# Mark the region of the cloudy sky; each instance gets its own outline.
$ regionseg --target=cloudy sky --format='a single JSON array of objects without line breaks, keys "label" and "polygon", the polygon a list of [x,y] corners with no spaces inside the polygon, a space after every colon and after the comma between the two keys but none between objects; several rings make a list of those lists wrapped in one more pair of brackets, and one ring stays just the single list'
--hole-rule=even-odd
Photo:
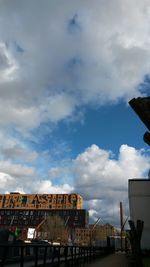
[{"label": "cloudy sky", "polygon": [[150,166],[150,157],[149,148],[143,141],[143,135],[146,130],[144,126],[127,102],[134,97],[149,95],[150,67],[150,5],[148,0],[58,0],[0,0],[0,193],[18,191],[24,193],[80,193],[84,199],[84,208],[89,210],[91,220],[95,220],[100,216],[105,224],[107,222],[119,225],[119,202],[123,201],[124,217],[128,216],[128,179],[146,177]]}]

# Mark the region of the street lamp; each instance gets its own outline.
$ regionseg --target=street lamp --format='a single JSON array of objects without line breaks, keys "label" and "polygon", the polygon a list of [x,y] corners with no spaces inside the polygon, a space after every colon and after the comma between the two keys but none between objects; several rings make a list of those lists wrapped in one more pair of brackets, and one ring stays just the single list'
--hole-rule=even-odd
[{"label": "street lamp", "polygon": [[[129,101],[129,104],[145,125],[148,129],[150,131],[150,97],[137,97],[139,98],[134,98]],[[150,132],[147,132],[146,132],[143,137],[144,142],[146,142],[149,146],[150,144]]]}]

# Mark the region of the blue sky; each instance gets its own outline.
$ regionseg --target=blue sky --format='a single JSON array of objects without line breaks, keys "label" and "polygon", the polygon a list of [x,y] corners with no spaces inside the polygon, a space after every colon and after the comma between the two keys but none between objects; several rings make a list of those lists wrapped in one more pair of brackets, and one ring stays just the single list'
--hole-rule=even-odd
[{"label": "blue sky", "polygon": [[143,142],[143,138],[146,128],[128,104],[129,99],[136,97],[149,95],[150,55],[150,9],[147,1],[127,0],[125,4],[123,0],[104,1],[100,0],[78,0],[74,1],[66,0],[32,0],[28,1],[18,0],[0,0],[0,7],[0,146],[0,193],[18,191],[24,193],[67,193],[76,192],[81,194],[84,199],[84,208],[89,210],[90,220],[94,221],[100,216],[103,222],[108,222],[115,225],[119,225],[119,202],[123,201],[124,217],[128,216],[128,179],[146,177],[149,169],[150,163],[149,146]]},{"label": "blue sky", "polygon": [[78,122],[69,124],[64,122],[60,123],[58,128],[55,131],[57,137],[58,135],[58,139],[64,138],[70,145],[74,157],[75,156],[82,151],[87,147],[93,144],[96,144],[102,148],[108,150],[112,150],[116,157],[121,144],[127,144],[136,147],[136,148],[147,147],[143,142],[143,134],[145,130],[145,127],[139,119],[131,109],[131,107],[126,105],[126,103],[122,102],[115,105],[105,106],[96,109],[94,108],[87,108],[85,114],[84,122],[82,123]]}]

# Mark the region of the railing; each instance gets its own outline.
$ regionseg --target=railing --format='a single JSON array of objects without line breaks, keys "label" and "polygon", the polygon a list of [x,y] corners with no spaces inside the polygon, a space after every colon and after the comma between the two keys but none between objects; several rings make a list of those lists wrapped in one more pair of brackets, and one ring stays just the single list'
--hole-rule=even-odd
[{"label": "railing", "polygon": [[0,266],[2,267],[6,266],[17,267],[24,267],[28,266],[32,267],[32,266],[36,267],[41,266],[41,267],[52,266],[60,266],[61,263],[65,263],[65,267],[70,264],[73,265],[74,263],[81,262],[89,261],[97,257],[101,257],[110,253],[110,251],[106,248],[95,247],[65,246],[54,246],[47,244],[26,243],[20,244],[14,243],[8,244],[0,244]]}]

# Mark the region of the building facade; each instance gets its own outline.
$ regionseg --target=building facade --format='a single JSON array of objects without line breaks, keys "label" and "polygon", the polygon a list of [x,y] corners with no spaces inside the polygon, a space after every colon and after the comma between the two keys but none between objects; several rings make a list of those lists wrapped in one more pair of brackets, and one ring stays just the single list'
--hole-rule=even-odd
[{"label": "building facade", "polygon": [[66,226],[71,229],[78,227],[85,227],[88,223],[88,212],[84,209],[82,209],[82,197],[77,194],[27,194],[12,193],[8,194],[0,194],[0,227],[3,228],[15,229],[16,227],[20,228],[24,237],[27,233],[28,228],[36,228],[45,218],[53,216],[58,216],[62,218]]},{"label": "building facade", "polygon": [[35,227],[45,218],[51,216],[58,216],[62,218],[67,225],[67,226],[71,228],[74,227],[85,227],[88,223],[88,214],[86,210],[84,209],[77,210],[73,209],[74,210],[68,209],[70,210],[48,210],[50,211],[44,210],[38,210],[16,209],[18,210],[10,209],[0,209],[0,226],[13,226],[11,225],[22,227],[24,226],[29,227]]},{"label": "building facade", "polygon": [[0,194],[0,209],[22,209],[20,208],[27,209],[40,209],[44,210],[55,209],[82,209],[83,201],[82,197],[78,194],[25,194],[15,193],[11,193],[9,194]]},{"label": "building facade", "polygon": [[90,245],[91,237],[91,230],[88,226],[88,228],[76,228],[75,230],[74,239],[74,243],[77,245],[86,246]]},{"label": "building facade", "polygon": [[107,224],[102,224],[96,225],[96,226],[93,230],[93,225],[90,225],[91,231],[91,243],[94,244],[102,246],[106,246],[107,244],[107,239],[108,237],[112,237],[116,236],[117,231],[116,230],[111,224],[105,223]]},{"label": "building facade", "polygon": [[108,224],[98,224],[95,226],[94,224],[90,224],[89,227],[85,228],[76,228],[75,231],[75,243],[78,245],[92,245],[107,246],[107,238],[110,237],[115,237],[118,233],[117,231],[112,225]]},{"label": "building facade", "polygon": [[129,182],[128,187],[129,203],[130,215],[130,219],[134,221],[134,222],[136,226],[137,220],[141,220],[144,221],[144,227],[142,235],[141,244],[142,249],[150,249],[150,215],[149,211],[150,201],[150,179],[130,179]]}]

